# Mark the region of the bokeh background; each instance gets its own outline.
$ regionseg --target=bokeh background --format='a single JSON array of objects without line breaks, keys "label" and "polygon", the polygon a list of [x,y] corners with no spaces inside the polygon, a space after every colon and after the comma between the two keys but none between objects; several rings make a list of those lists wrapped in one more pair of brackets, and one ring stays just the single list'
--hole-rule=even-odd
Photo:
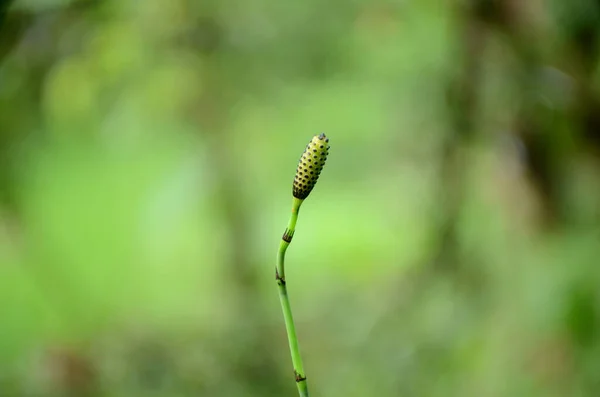
[{"label": "bokeh background", "polygon": [[316,396],[597,396],[600,389],[600,3],[594,0],[402,0],[284,2],[276,0],[111,0],[99,1],[19,0],[0,2],[0,395],[4,397],[295,396],[296,391],[274,275],[275,254],[290,213],[293,174],[300,154],[312,136],[323,131],[330,137],[331,153],[318,185],[303,206],[295,238],[287,254],[288,285],[311,391]]}]

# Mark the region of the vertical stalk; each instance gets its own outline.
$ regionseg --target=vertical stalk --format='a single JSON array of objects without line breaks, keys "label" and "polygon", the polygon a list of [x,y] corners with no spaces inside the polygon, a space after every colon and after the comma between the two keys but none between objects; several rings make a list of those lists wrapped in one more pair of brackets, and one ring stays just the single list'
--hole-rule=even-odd
[{"label": "vertical stalk", "polygon": [[290,303],[286,286],[284,265],[285,253],[292,239],[294,233],[300,207],[304,199],[299,199],[294,196],[291,215],[288,224],[281,241],[277,257],[276,272],[276,280],[285,323],[297,387],[300,397],[309,397],[306,377],[300,353],[298,341]]},{"label": "vertical stalk", "polygon": [[291,242],[294,234],[299,211],[301,204],[308,196],[314,187],[326,161],[330,148],[328,144],[329,140],[324,133],[314,136],[306,147],[298,163],[292,190],[293,199],[292,212],[286,229],[282,237],[277,257],[276,272],[276,278],[288,339],[297,387],[300,397],[308,397],[308,387],[301,357],[289,299],[286,286],[284,262],[286,250]]}]

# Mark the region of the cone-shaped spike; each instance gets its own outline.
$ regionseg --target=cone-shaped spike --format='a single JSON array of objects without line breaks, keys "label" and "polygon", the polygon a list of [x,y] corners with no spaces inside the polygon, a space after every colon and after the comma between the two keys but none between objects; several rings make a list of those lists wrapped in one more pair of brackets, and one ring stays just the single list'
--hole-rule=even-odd
[{"label": "cone-shaped spike", "polygon": [[329,152],[329,140],[324,133],[314,136],[307,146],[299,161],[293,185],[293,196],[299,199],[306,199],[314,187],[323,168]]}]

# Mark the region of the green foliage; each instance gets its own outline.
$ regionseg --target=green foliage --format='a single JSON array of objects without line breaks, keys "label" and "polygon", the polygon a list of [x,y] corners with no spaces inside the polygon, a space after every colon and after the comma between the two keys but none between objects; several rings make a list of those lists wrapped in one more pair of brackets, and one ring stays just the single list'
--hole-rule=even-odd
[{"label": "green foliage", "polygon": [[598,388],[600,288],[598,229],[600,210],[598,8],[593,1],[510,2],[506,1],[340,1],[325,2],[145,0],[67,1],[14,0],[0,19],[0,396],[294,396],[295,389],[273,276],[274,252],[289,205],[290,179],[306,137],[323,131],[335,141],[334,157],[301,215],[286,271],[304,361],[314,396],[595,396]]}]

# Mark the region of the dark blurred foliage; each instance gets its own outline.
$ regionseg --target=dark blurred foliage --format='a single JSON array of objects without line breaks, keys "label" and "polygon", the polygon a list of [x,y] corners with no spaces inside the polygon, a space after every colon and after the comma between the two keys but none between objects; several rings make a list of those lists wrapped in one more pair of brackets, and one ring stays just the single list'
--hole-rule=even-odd
[{"label": "dark blurred foliage", "polygon": [[0,396],[295,396],[292,368],[274,280],[274,258],[291,203],[292,178],[297,158],[312,135],[325,131],[331,140],[332,151],[318,186],[303,206],[295,239],[287,255],[288,282],[311,392],[319,396],[595,396],[600,385],[600,51],[600,2],[596,0],[309,1],[289,3],[272,0],[216,1],[162,0],[17,0],[0,2]]}]

